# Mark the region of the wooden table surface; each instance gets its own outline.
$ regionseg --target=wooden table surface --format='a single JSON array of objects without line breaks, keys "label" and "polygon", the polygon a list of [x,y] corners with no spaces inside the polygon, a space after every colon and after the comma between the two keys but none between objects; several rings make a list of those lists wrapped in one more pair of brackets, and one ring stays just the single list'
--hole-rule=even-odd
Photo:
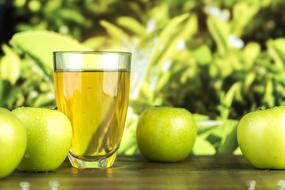
[{"label": "wooden table surface", "polygon": [[67,162],[62,165],[61,168],[54,172],[44,173],[28,173],[16,172],[7,178],[0,180],[0,190],[16,190],[21,189],[19,184],[22,182],[30,182],[30,190],[48,190],[52,189],[48,183],[55,181],[59,183],[58,190],[98,190],[102,189],[111,190],[127,190],[132,189],[139,190],[144,189],[149,190],[153,189],[162,190],[194,190],[198,189],[205,190],[233,190],[238,189],[245,190],[250,189],[248,182],[254,180],[256,184],[255,188],[251,186],[251,190],[278,190],[278,181],[285,179],[285,171],[271,170],[257,170],[251,167],[242,157],[230,156],[218,156],[212,157],[203,156],[199,157],[191,157],[186,161],[178,163],[154,163],[148,162],[141,158],[131,158],[125,157],[118,160],[113,168],[105,169],[101,169],[79,170],[71,167]]}]

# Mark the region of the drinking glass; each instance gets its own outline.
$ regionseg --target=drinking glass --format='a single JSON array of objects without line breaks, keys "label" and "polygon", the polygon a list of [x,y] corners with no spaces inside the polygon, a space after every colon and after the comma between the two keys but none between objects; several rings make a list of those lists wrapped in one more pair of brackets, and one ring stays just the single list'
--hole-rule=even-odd
[{"label": "drinking glass", "polygon": [[58,110],[62,112],[70,119],[73,129],[72,143],[68,157],[73,167],[80,168],[102,168],[111,167],[114,163],[122,136],[124,128],[128,104],[130,83],[130,67],[131,53],[127,52],[92,52],[84,51],[80,52],[70,51],[58,51],[53,53],[54,59],[54,76],[56,103]]}]

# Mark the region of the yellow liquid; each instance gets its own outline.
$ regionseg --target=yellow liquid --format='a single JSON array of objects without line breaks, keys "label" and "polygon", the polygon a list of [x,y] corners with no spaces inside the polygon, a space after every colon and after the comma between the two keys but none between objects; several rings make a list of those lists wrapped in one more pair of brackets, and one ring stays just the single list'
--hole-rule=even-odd
[{"label": "yellow liquid", "polygon": [[54,73],[56,101],[58,109],[66,115],[71,121],[73,128],[73,133],[72,144],[70,152],[75,157],[83,159],[97,159],[113,154],[118,148],[123,132],[128,104],[130,73],[125,71],[59,71]]}]

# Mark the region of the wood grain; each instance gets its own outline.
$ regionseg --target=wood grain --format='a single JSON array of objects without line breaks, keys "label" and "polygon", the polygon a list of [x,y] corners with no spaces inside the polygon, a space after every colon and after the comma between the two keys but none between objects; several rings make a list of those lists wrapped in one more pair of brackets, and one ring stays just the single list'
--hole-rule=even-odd
[{"label": "wood grain", "polygon": [[212,157],[203,156],[199,157],[191,157],[186,161],[178,163],[154,163],[148,162],[141,158],[131,158],[125,157],[118,160],[113,168],[105,169],[97,169],[79,170],[71,167],[67,161],[61,167],[61,168],[54,172],[44,173],[30,173],[16,172],[7,178],[0,180],[0,190],[16,190],[20,189],[19,183],[25,181],[29,182],[31,186],[30,190],[50,190],[49,182],[55,180],[59,182],[59,186],[58,190],[98,190],[102,189],[111,190],[127,190],[131,189],[140,190],[151,190],[153,189],[160,190],[233,190],[237,189],[244,190],[248,190],[248,180],[256,180],[256,190],[273,190],[278,189],[277,184],[279,180],[285,180],[285,171],[271,170],[257,170],[251,167],[242,157],[230,156],[216,156]]}]

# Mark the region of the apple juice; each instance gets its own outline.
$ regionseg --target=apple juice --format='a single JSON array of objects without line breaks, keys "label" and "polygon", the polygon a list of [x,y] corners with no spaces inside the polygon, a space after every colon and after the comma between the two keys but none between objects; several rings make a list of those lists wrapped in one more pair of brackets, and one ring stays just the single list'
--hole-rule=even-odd
[{"label": "apple juice", "polygon": [[55,86],[56,102],[58,110],[64,113],[71,121],[73,130],[72,145],[69,153],[78,158],[90,160],[96,160],[114,153],[118,148],[123,132],[127,109],[129,92],[130,72],[126,71],[58,71],[54,72]]}]

